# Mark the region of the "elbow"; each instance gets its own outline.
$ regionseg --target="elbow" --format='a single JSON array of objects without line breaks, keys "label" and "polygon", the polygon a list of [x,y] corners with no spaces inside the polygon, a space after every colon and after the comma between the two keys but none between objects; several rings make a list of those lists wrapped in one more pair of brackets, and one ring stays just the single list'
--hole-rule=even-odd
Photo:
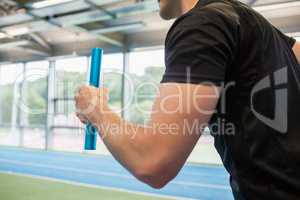
[{"label": "elbow", "polygon": [[161,189],[167,185],[176,175],[178,173],[172,173],[172,169],[171,171],[168,167],[164,167],[163,165],[159,164],[154,165],[154,164],[150,163],[152,164],[144,164],[137,169],[134,173],[134,176],[141,181],[145,183],[151,187],[155,189]]},{"label": "elbow", "polygon": [[153,188],[158,190],[164,188],[167,184],[168,182],[164,183],[153,183],[147,184]]},{"label": "elbow", "polygon": [[151,187],[155,189],[161,189],[165,187],[171,180],[172,179],[168,180],[167,179],[165,180],[161,180],[153,179],[147,182],[144,182],[147,184]]},{"label": "elbow", "polygon": [[144,181],[144,183],[145,183],[154,189],[157,189],[158,190],[163,188],[167,185],[169,181],[165,181],[151,180],[147,180],[149,181]]}]

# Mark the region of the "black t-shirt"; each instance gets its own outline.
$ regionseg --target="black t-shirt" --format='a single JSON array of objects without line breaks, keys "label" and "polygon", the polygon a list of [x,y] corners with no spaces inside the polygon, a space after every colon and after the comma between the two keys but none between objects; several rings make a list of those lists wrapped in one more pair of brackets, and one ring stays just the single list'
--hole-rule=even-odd
[{"label": "black t-shirt", "polygon": [[177,19],[167,35],[165,47],[165,54],[166,70],[161,82],[175,82],[199,84],[209,82],[224,87],[222,97],[219,101],[216,112],[210,121],[211,134],[215,137],[215,146],[227,170],[230,174],[230,183],[236,200],[263,200],[270,199],[275,200],[300,199],[300,120],[300,67],[292,50],[295,40],[284,35],[259,14],[249,7],[237,1],[231,0],[200,0],[192,10]]}]

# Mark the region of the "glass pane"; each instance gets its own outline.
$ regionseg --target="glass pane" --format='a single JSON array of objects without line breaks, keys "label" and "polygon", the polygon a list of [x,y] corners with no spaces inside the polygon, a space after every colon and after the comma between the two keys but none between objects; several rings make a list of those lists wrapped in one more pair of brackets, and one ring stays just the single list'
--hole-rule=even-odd
[{"label": "glass pane", "polygon": [[[75,115],[75,110],[73,98],[76,88],[86,82],[88,65],[90,61],[85,57],[78,57],[80,58],[75,58],[56,61],[56,79],[55,116],[54,121],[55,129],[53,129],[53,137],[52,146],[55,150],[74,151],[83,151],[84,131],[84,127]],[[104,54],[102,62],[102,79],[104,86],[108,88],[110,92],[110,105],[115,111],[121,111],[122,87],[123,54]],[[97,153],[106,154],[108,153],[101,140],[98,139]]]},{"label": "glass pane", "polygon": [[23,144],[25,147],[36,148],[45,148],[45,131],[47,119],[47,81],[49,62],[45,61],[38,62],[30,62],[26,64],[26,70],[24,86],[23,85],[24,90],[23,95],[24,103],[25,107],[21,111],[21,123],[24,129],[22,129],[23,133]]},{"label": "glass pane", "polygon": [[[127,107],[125,116],[128,120],[133,122],[145,124],[148,122],[154,99],[158,90],[158,86],[162,78],[165,69],[164,58],[164,50],[163,49],[159,50],[151,51],[134,52],[130,53],[129,60],[129,75],[126,77],[130,77],[126,81],[127,86],[125,88],[126,101],[125,106]],[[201,163],[220,164],[221,161],[213,145],[214,141],[212,136],[206,131],[201,137],[190,156],[188,161]]]},{"label": "glass pane", "polygon": [[112,109],[120,114],[122,105],[122,83],[123,63],[123,54],[119,53],[115,54],[104,54],[102,64],[102,78],[104,86],[108,88],[110,96],[109,97],[109,104]]},{"label": "glass pane", "polygon": [[5,145],[20,145],[20,139],[19,124],[20,116],[18,110],[19,105],[20,101],[20,91],[22,79],[23,68],[23,64],[13,64],[9,65],[4,65],[0,66],[0,144]]},{"label": "glass pane", "polygon": [[82,131],[83,126],[77,118],[75,114],[75,107],[73,98],[76,90],[82,84],[86,83],[86,72],[88,68],[88,61],[87,57],[77,57],[73,58],[58,60],[56,61],[55,66],[56,73],[55,74],[55,98],[51,100],[54,101],[55,114],[54,117],[54,127],[52,130],[52,139],[51,144],[52,148],[56,150],[71,151],[82,151],[84,135]]},{"label": "glass pane", "polygon": [[77,88],[81,85],[86,82],[86,77],[87,65],[88,61],[86,57],[76,57],[78,58],[65,59],[56,61],[56,97],[61,98],[73,98],[75,92]]},{"label": "glass pane", "polygon": [[[129,68],[129,73],[127,77],[126,82],[128,86],[125,91],[127,96],[128,96],[126,104],[126,115],[128,119],[133,122],[140,123],[147,123],[154,99],[157,93],[158,87],[164,71],[165,70],[164,59],[164,49],[150,51],[134,52],[130,53],[129,60],[130,65]],[[133,91],[127,91],[129,87]]]},{"label": "glass pane", "polygon": [[[114,54],[104,54],[102,60],[101,82],[109,91],[109,104],[111,109],[112,109],[120,115],[121,115],[122,99],[122,87],[123,65],[123,54],[121,53],[116,53]],[[104,154],[110,154],[100,138],[97,141],[97,150],[91,153]]]}]

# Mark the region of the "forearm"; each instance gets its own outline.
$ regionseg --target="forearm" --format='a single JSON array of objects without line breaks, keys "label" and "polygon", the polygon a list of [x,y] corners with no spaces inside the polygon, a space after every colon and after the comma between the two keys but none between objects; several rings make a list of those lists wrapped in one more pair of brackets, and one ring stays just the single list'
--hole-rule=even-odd
[{"label": "forearm", "polygon": [[[91,122],[98,130],[105,144],[114,157],[135,176],[142,181],[156,188],[160,188],[174,178],[180,170],[196,144],[204,127],[206,126],[217,103],[220,89],[215,87],[198,85],[169,83],[161,85],[159,94],[154,103],[151,114],[151,119],[148,126],[142,126],[125,121],[109,109],[108,105],[107,94],[104,89],[100,90],[86,86],[82,86],[78,91],[75,97],[78,117],[84,123]],[[179,96],[174,94],[181,94]]]},{"label": "forearm", "polygon": [[100,114],[95,113],[93,119],[90,121],[96,126],[103,141],[109,150],[117,160],[132,172],[136,169],[141,162],[141,158],[148,156],[143,154],[141,148],[145,148],[146,144],[143,144],[143,141],[138,141],[139,138],[136,136],[148,130],[143,127],[139,127],[135,125],[129,123],[124,120],[115,113],[109,109],[106,109],[106,111]]},{"label": "forearm", "polygon": [[[124,120],[115,113],[108,109],[105,111],[95,115],[91,121],[98,129],[103,141],[108,149],[115,158],[138,179],[152,186],[153,187],[160,188],[176,175],[179,165],[177,168],[173,165],[166,167],[168,163],[166,158],[163,157],[164,153],[160,151],[159,142],[152,137],[156,134],[154,127],[146,127],[131,123]],[[170,170],[168,172],[162,171],[166,169]]]},{"label": "forearm", "polygon": [[[108,109],[105,111],[94,115],[93,119],[89,119],[99,131],[104,143],[113,156],[138,179],[156,188],[161,188],[167,183],[175,177],[185,162],[197,141],[195,140],[188,145],[184,141],[177,137],[184,131],[181,129],[172,127],[171,123],[172,119],[170,117],[170,122],[163,123],[163,127],[161,123],[156,124],[152,123],[147,126],[143,126],[125,121],[115,113]],[[174,145],[170,145],[170,141],[181,140],[181,144]],[[198,138],[200,135],[196,134],[190,136]]]}]

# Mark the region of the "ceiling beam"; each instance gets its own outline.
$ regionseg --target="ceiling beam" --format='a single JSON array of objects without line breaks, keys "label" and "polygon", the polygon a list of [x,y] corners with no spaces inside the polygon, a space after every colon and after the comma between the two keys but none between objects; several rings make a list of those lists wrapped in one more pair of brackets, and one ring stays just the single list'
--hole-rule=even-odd
[{"label": "ceiling beam", "polygon": [[117,16],[113,13],[109,11],[108,11],[104,8],[100,6],[89,0],[85,0],[85,1],[92,9],[93,10],[99,10],[103,12],[109,16],[113,19],[116,19]]},{"label": "ceiling beam", "polygon": [[88,33],[92,35],[100,40],[110,44],[113,44],[114,46],[123,47],[124,45],[122,41],[115,39],[112,38],[104,35],[94,33],[88,32],[90,31],[86,29],[81,27],[76,26],[70,26],[72,27],[68,27],[76,32],[83,32]]},{"label": "ceiling beam", "polygon": [[136,22],[138,23],[133,23],[117,25],[115,26],[105,27],[97,29],[89,30],[90,33],[99,34],[104,34],[116,32],[121,31],[136,29],[145,27],[145,24],[142,22]]},{"label": "ceiling beam", "polygon": [[7,49],[11,48],[25,45],[29,45],[31,44],[30,41],[26,40],[16,40],[18,41],[13,41],[5,43],[1,43],[0,45],[0,49]]},{"label": "ceiling beam", "polygon": [[30,46],[26,47],[22,46],[18,46],[17,48],[16,46],[16,49],[24,51],[28,53],[40,56],[42,56],[47,57],[52,55],[47,51],[42,50],[42,49]]},{"label": "ceiling beam", "polygon": [[1,43],[0,46],[0,50],[15,49],[17,49],[22,50],[36,55],[47,56],[51,56],[50,51],[28,40],[22,39],[23,40],[18,40],[5,43]]},{"label": "ceiling beam", "polygon": [[[122,42],[114,39],[107,36],[97,34],[96,36],[98,39],[103,41],[112,45],[115,45],[121,47],[123,46]],[[63,27],[59,24],[50,19],[47,20],[43,19],[36,15],[32,13],[31,9],[29,8],[27,8],[27,12],[26,13],[34,18],[35,20],[39,20],[44,21],[55,27],[60,28],[62,28]],[[70,26],[71,30],[74,29],[76,30],[76,34],[79,31],[89,33],[89,31],[83,28],[75,26],[71,27]],[[107,2],[115,1],[117,0],[111,0]],[[34,30],[30,30],[28,31],[35,32]],[[11,27],[6,27],[6,29],[9,29]],[[24,33],[20,33],[20,35],[26,34]],[[48,26],[47,28],[49,28]],[[92,6],[92,3],[91,4]]]},{"label": "ceiling beam", "polygon": [[[34,10],[28,10],[27,14],[27,18],[29,21],[33,19],[38,20],[42,20],[46,21],[53,26],[63,28],[71,26],[76,26],[80,24],[88,23],[96,21],[104,21],[113,19],[114,17],[121,18],[130,16],[149,12],[153,12],[158,10],[157,2],[147,1],[131,4],[125,4],[120,7],[120,5],[109,9],[104,9],[100,5],[113,4],[118,5],[117,2],[124,2],[120,0],[101,0],[101,3],[97,2],[96,4],[96,0],[85,0],[89,2],[92,8],[88,11],[77,14],[73,14],[65,16],[55,18],[51,18],[47,20],[42,19],[38,16],[31,12]],[[30,21],[27,26],[29,26],[36,21]],[[2,27],[9,30],[10,26]],[[92,5],[97,5],[96,10]],[[26,15],[26,12],[21,14]],[[24,21],[21,23],[24,24]],[[102,8],[101,10],[98,9]],[[0,20],[1,23],[1,17]]]},{"label": "ceiling beam", "polygon": [[29,36],[36,42],[41,46],[49,50],[51,50],[51,47],[46,40],[36,33],[30,33]]}]

